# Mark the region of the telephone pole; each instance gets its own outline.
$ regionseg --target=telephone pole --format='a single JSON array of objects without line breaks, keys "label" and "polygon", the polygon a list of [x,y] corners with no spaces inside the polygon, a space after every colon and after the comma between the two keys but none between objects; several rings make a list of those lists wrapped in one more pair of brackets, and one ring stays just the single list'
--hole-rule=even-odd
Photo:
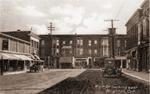
[{"label": "telephone pole", "polygon": [[49,26],[48,29],[50,32],[48,35],[49,35],[50,46],[51,50],[50,51],[50,55],[48,57],[48,67],[49,69],[49,64],[52,65],[52,59],[53,53],[52,55],[53,49],[53,45],[52,38],[53,40],[52,35],[52,33],[55,29],[55,27],[54,27],[52,22],[51,21]]},{"label": "telephone pole", "polygon": [[50,27],[49,25],[48,30],[50,30],[50,35],[52,35],[52,33],[55,29],[55,27],[54,27],[52,22],[50,22]]},{"label": "telephone pole", "polygon": [[110,47],[110,51],[109,49],[110,53],[110,57],[113,58],[115,58],[115,53],[114,48],[115,44],[114,46],[115,40],[115,39],[116,28],[114,28],[114,21],[120,21],[118,20],[113,19],[109,20],[104,20],[107,21],[111,22],[111,29],[110,27],[108,31],[109,31],[110,38],[109,39],[109,44],[111,44]]}]

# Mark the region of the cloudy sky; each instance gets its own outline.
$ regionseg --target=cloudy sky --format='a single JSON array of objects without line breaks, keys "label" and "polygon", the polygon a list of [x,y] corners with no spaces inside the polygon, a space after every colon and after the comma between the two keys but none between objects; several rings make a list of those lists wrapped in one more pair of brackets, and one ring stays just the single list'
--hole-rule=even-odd
[{"label": "cloudy sky", "polygon": [[103,20],[115,19],[119,20],[114,23],[114,25],[117,29],[117,33],[122,33],[120,34],[126,33],[125,24],[136,9],[140,7],[140,6],[144,0],[0,0],[0,31],[14,31],[18,29],[23,30],[30,30],[32,26],[32,31],[33,31],[38,34],[47,34],[49,31],[46,29],[51,21],[55,27],[55,31],[53,31],[53,34],[76,34],[74,33],[81,34],[106,34],[107,32],[107,28],[111,26],[109,21],[108,23]]}]

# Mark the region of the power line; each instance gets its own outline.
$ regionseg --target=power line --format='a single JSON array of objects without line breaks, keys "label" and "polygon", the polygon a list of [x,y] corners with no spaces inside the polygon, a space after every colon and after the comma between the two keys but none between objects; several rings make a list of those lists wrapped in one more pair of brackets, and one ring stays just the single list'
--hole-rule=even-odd
[{"label": "power line", "polygon": [[125,5],[127,0],[123,0],[123,1],[115,17],[115,19],[118,17],[121,12],[121,11],[124,7],[124,5]]}]

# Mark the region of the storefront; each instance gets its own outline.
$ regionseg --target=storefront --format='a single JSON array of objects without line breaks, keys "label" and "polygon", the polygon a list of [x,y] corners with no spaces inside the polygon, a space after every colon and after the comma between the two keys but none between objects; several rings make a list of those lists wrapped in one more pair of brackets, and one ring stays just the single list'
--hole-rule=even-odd
[{"label": "storefront", "polygon": [[118,67],[122,68],[126,68],[126,64],[127,66],[126,62],[126,58],[127,60],[126,56],[115,56],[115,59]]},{"label": "storefront", "polygon": [[127,57],[126,61],[127,59],[126,64],[127,69],[134,70],[134,71],[138,71],[139,70],[139,66],[140,62],[138,61],[138,57],[139,53],[138,52],[138,48],[136,47],[133,48],[128,50],[127,53]]},{"label": "storefront", "polygon": [[3,75],[3,74],[8,72],[23,71],[27,71],[29,68],[31,64],[33,59],[30,58],[26,55],[21,54],[7,53],[2,53],[1,51],[0,56],[0,67],[1,75]]},{"label": "storefront", "polygon": [[149,47],[148,43],[146,44],[140,45],[138,51],[139,49],[139,71],[143,71],[148,72],[150,68],[150,66],[149,61],[150,63],[149,58]]},{"label": "storefront", "polygon": [[73,68],[73,58],[71,57],[60,57],[59,62],[60,64],[60,68]]},{"label": "storefront", "polygon": [[106,58],[107,57],[95,57],[94,60],[94,66],[98,67],[99,68],[103,68],[104,66],[104,62]]},{"label": "storefront", "polygon": [[89,64],[88,59],[89,58],[75,58],[75,68],[87,68]]}]

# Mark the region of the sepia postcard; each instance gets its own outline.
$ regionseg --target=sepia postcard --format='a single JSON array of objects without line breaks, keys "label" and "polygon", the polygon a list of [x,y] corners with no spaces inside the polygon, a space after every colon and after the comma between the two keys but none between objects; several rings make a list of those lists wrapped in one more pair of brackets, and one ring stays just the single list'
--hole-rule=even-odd
[{"label": "sepia postcard", "polygon": [[0,94],[150,94],[150,0],[0,0]]}]

